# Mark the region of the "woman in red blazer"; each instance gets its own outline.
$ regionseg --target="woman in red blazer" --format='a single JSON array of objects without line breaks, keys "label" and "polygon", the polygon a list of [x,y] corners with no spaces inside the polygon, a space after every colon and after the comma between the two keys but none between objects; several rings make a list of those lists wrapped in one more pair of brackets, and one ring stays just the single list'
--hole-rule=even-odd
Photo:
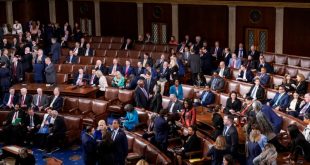
[{"label": "woman in red blazer", "polygon": [[181,117],[181,122],[183,126],[188,127],[193,125],[196,124],[196,111],[194,107],[193,106],[193,102],[189,99],[185,99],[183,105],[184,109],[182,110]]}]

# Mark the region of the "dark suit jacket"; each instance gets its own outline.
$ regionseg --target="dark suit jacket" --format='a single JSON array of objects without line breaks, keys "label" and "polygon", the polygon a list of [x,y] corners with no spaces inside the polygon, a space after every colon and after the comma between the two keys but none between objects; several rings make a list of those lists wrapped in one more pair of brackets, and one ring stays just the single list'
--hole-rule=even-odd
[{"label": "dark suit jacket", "polygon": [[[99,78],[95,75],[94,74],[93,84],[98,85],[99,83]],[[89,85],[91,82],[91,80],[93,76],[91,73],[89,76],[88,74],[88,80],[89,78],[88,83]],[[91,85],[92,85],[92,84],[91,83]]]},{"label": "dark suit jacket", "polygon": [[[149,57],[147,60],[146,64],[150,65],[148,66],[153,66],[153,60]],[[144,58],[143,60],[143,57],[140,61],[142,64],[143,65]]]},{"label": "dark suit jacket", "polygon": [[152,78],[149,80],[149,85],[148,87],[147,80],[146,78],[144,81],[144,87],[147,93],[149,94],[153,93],[153,89],[156,83],[156,80]]},{"label": "dark suit jacket", "polygon": [[[227,67],[225,67],[223,74],[224,78],[230,79],[231,77],[231,73],[229,68]],[[218,68],[217,70],[219,74],[221,69],[221,68]]]},{"label": "dark suit jacket", "polygon": [[[39,126],[40,126],[41,122],[42,122],[38,114],[34,114],[33,117],[33,119],[34,127]],[[30,115],[27,114],[25,118],[25,124],[26,128],[28,126],[30,126]]]},{"label": "dark suit jacket", "polygon": [[[122,72],[122,68],[119,64],[118,66],[117,64],[116,71]],[[111,65],[108,70],[108,74],[111,74],[113,69],[113,65]]]},{"label": "dark suit jacket", "polygon": [[29,54],[24,54],[22,57],[21,63],[22,61],[22,67],[25,72],[32,72],[32,61],[33,57],[31,53],[27,53]]},{"label": "dark suit jacket", "polygon": [[58,115],[55,119],[54,124],[53,123],[50,129],[50,133],[61,135],[61,136],[65,136],[66,128],[65,122],[63,117]]},{"label": "dark suit jacket", "polygon": [[[247,57],[247,53],[245,49],[244,48],[240,51],[243,53],[243,58],[246,58]],[[237,48],[235,50],[235,55],[236,53],[237,57],[241,58],[239,57],[239,53],[240,49],[238,48]]]},{"label": "dark suit jacket", "polygon": [[[261,111],[266,118],[268,119],[272,126],[273,126],[274,130],[275,133],[279,133],[281,129],[283,120],[282,117],[278,116],[276,112],[272,110],[273,109],[269,106],[265,105],[264,104],[261,110]],[[258,113],[260,113],[259,111]]]},{"label": "dark suit jacket", "polygon": [[51,84],[55,84],[56,82],[56,71],[54,66],[52,63],[48,65],[48,67],[47,65],[45,69],[46,83]]},{"label": "dark suit jacket", "polygon": [[56,42],[55,44],[51,45],[51,49],[52,59],[55,60],[59,60],[61,53],[61,47],[60,43]]},{"label": "dark suit jacket", "polygon": [[165,69],[165,73],[162,67],[160,68],[159,77],[161,79],[166,79],[168,81],[170,77],[170,69],[168,68]]},{"label": "dark suit jacket", "polygon": [[209,91],[207,96],[205,100],[203,100],[204,96],[206,93],[206,91],[203,91],[200,97],[201,103],[203,106],[206,106],[214,103],[215,99],[215,96],[213,92],[211,91]]},{"label": "dark suit jacket", "polygon": [[305,81],[304,81],[300,82],[300,83],[295,86],[297,86],[296,91],[299,95],[305,95],[307,93],[308,83]]},{"label": "dark suit jacket", "polygon": [[274,108],[278,106],[280,106],[281,109],[284,110],[289,106],[289,97],[287,93],[284,93],[278,102],[276,106],[276,102],[280,96],[280,93],[277,92],[275,96],[270,102],[270,106],[272,106]]},{"label": "dark suit jacket", "polygon": [[200,73],[201,69],[201,67],[200,56],[197,54],[190,54],[189,58],[188,59],[188,63],[190,66],[191,72],[194,73]]},{"label": "dark suit jacket", "polygon": [[[47,96],[43,94],[41,97],[41,104],[39,104],[39,108],[41,106],[43,106],[43,109],[47,108],[49,105],[49,101]],[[38,95],[37,94],[33,96],[32,105],[34,108],[36,106],[38,99]]]},{"label": "dark suit jacket", "polygon": [[3,88],[1,89],[6,88],[8,89],[10,86],[11,85],[10,80],[10,75],[11,77],[10,70],[7,68],[0,68],[0,86]]},{"label": "dark suit jacket", "polygon": [[[22,64],[19,62],[17,62],[16,68],[14,68],[14,64],[12,62],[11,67],[12,78],[15,78],[19,81],[23,79],[24,72],[23,71]],[[15,69],[15,74],[17,75],[14,75],[14,71]]]},{"label": "dark suit jacket", "polygon": [[[82,80],[83,82],[87,82],[89,79],[88,75],[84,73],[83,76]],[[79,75],[80,74],[77,74],[79,73],[75,74],[73,83],[75,86],[78,79]]]},{"label": "dark suit jacket", "polygon": [[230,52],[226,57],[226,54],[223,54],[223,59],[225,63],[226,66],[230,65],[229,64],[229,62],[232,56]]},{"label": "dark suit jacket", "polygon": [[150,104],[150,109],[152,112],[159,113],[159,112],[162,108],[162,97],[160,93],[156,93],[156,95],[155,93],[151,99]]},{"label": "dark suit jacket", "polygon": [[[209,84],[212,90],[220,90],[224,88],[225,82],[223,78],[219,77],[217,77],[218,81],[216,82],[215,83],[215,79],[216,78],[212,77],[209,83]],[[212,89],[213,86],[215,88]]]},{"label": "dark suit jacket", "polygon": [[135,70],[135,74],[136,76],[140,76],[140,74],[144,74],[145,67],[144,69],[143,66],[140,70],[139,72],[139,68],[136,68]]},{"label": "dark suit jacket", "polygon": [[[82,48],[78,48],[77,56],[84,56],[84,49]],[[71,50],[74,51],[76,49],[74,48]]]},{"label": "dark suit jacket", "polygon": [[[9,93],[5,93],[5,94],[3,98],[3,102],[2,106],[5,107],[8,103],[10,95]],[[15,105],[18,101],[19,97],[18,99],[18,96],[14,95],[13,98],[13,104]]]},{"label": "dark suit jacket", "polygon": [[226,140],[226,143],[227,147],[232,154],[237,153],[238,149],[238,133],[236,127],[233,125],[232,124],[226,132],[226,133],[225,135],[226,126],[224,127],[223,134]]},{"label": "dark suit jacket", "polygon": [[88,165],[95,165],[96,163],[97,153],[96,155],[97,145],[96,141],[93,137],[86,133],[83,133],[81,139],[82,143],[83,155],[84,163]]},{"label": "dark suit jacket", "polygon": [[[131,50],[133,47],[133,43],[132,42],[127,45],[127,50]],[[121,47],[121,49],[125,49],[127,43],[125,42],[124,42]]]},{"label": "dark suit jacket", "polygon": [[[73,55],[71,60],[71,64],[77,64],[77,60],[78,60],[77,56]],[[67,56],[66,61],[66,63],[69,63],[70,61],[70,56],[71,55]]]},{"label": "dark suit jacket", "polygon": [[100,70],[103,74],[106,74],[106,68],[102,63],[100,66],[95,68],[96,70]]},{"label": "dark suit jacket", "polygon": [[[178,99],[174,105],[173,110],[172,108],[172,113],[175,114],[179,112],[183,109],[183,105],[182,104]],[[168,111],[169,113],[172,105],[172,101],[169,101],[168,106]]]},{"label": "dark suit jacket", "polygon": [[[13,111],[10,111],[6,119],[6,125],[11,125],[12,123],[13,118],[14,116],[15,110],[11,110]],[[25,118],[25,112],[24,111],[20,109],[19,111],[18,109],[18,117],[16,118],[21,118],[21,123],[24,124]]]},{"label": "dark suit jacket", "polygon": [[[217,59],[221,59],[223,54],[223,49],[222,48],[218,48],[216,55]],[[215,54],[216,48],[215,47],[211,49],[211,54]]]},{"label": "dark suit jacket", "polygon": [[159,116],[155,118],[154,123],[155,139],[156,142],[165,143],[167,143],[168,138],[169,126],[167,122],[164,117],[160,116]]},{"label": "dark suit jacket", "polygon": [[232,114],[228,111],[231,109],[232,109],[237,112],[238,111],[242,110],[241,109],[241,106],[242,104],[240,100],[238,99],[236,99],[233,103],[231,98],[228,98],[226,104],[226,108],[225,106],[224,112],[227,114]]},{"label": "dark suit jacket", "polygon": [[247,69],[251,70],[252,69],[256,69],[257,67],[256,61],[251,60],[251,61],[248,60],[243,63],[243,64]]},{"label": "dark suit jacket", "polygon": [[84,55],[86,55],[87,51],[88,51],[88,57],[89,56],[94,56],[94,50],[92,48],[88,48],[90,49],[88,50],[87,49],[86,47],[84,50]]},{"label": "dark suit jacket", "polygon": [[[252,82],[254,77],[253,73],[252,72],[252,71],[247,69],[245,75],[246,73],[246,77],[247,81],[245,82]],[[241,78],[242,79],[244,75],[244,71],[241,71],[239,75],[238,73],[238,78]]]},{"label": "dark suit jacket", "polygon": [[263,87],[264,86],[268,85],[270,78],[270,77],[266,72],[262,77],[260,72],[259,74],[258,72],[259,80],[260,78],[260,83]]},{"label": "dark suit jacket", "polygon": [[115,162],[116,164],[124,162],[128,154],[128,143],[126,135],[124,131],[119,128],[119,129],[115,137],[114,142],[114,149],[115,149],[113,153],[114,153],[115,158]]},{"label": "dark suit jacket", "polygon": [[[54,110],[58,111],[58,112],[62,109],[63,103],[63,98],[60,96],[58,96],[54,102],[51,108]],[[50,101],[50,104],[52,102],[55,96],[53,96]]]},{"label": "dark suit jacket", "polygon": [[260,55],[260,52],[256,51],[255,52],[249,51],[248,54],[249,57],[251,55],[253,58],[253,60],[258,60]]},{"label": "dark suit jacket", "polygon": [[183,152],[187,153],[186,152],[196,151],[200,150],[201,146],[201,141],[197,136],[195,133],[194,135],[190,136],[188,140],[184,143],[183,148],[184,148]]},{"label": "dark suit jacket", "polygon": [[[27,94],[24,101],[24,105],[27,105],[27,108],[31,107],[32,99],[32,95]],[[21,105],[22,105],[22,95],[19,95],[18,103]]]},{"label": "dark suit jacket", "polygon": [[135,94],[134,92],[136,105],[138,107],[147,109],[148,107],[148,99],[143,92],[141,88],[140,90],[140,87],[137,86],[135,90]]},{"label": "dark suit jacket", "polygon": [[264,64],[259,64],[261,63],[258,64],[257,69],[260,73],[261,72],[261,68],[264,67],[266,68],[266,72],[269,73],[273,73],[273,69],[271,65],[265,62]]},{"label": "dark suit jacket", "polygon": [[[260,100],[264,99],[265,91],[263,87],[262,86],[258,86],[260,87],[257,89],[256,95],[256,99],[259,100]],[[251,96],[253,90],[255,86],[254,84],[250,89],[250,91],[245,95],[250,96]]]},{"label": "dark suit jacket", "polygon": [[122,74],[126,77],[127,77],[132,74],[136,74],[134,72],[134,68],[130,66],[129,67],[127,70],[127,73],[126,70],[126,66],[124,66],[122,70]]}]

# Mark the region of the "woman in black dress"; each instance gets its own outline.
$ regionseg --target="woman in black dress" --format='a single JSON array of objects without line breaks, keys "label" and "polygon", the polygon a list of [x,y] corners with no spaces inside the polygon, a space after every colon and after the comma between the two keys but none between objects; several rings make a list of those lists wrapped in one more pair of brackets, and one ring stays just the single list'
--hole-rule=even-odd
[{"label": "woman in black dress", "polygon": [[106,131],[102,133],[102,140],[98,145],[98,165],[114,165],[114,157],[113,152],[111,152],[113,149],[113,142],[111,137],[111,133],[110,132],[106,130]]},{"label": "woman in black dress", "polygon": [[161,88],[160,86],[156,84],[154,87],[153,92],[154,90],[154,94],[151,99],[150,105],[150,109],[152,112],[159,113],[159,112],[162,108],[162,96],[160,92],[161,92]]},{"label": "woman in black dress", "polygon": [[227,98],[226,106],[224,110],[224,113],[227,114],[235,114],[235,113],[240,111],[241,109],[241,105],[242,105],[241,101],[237,98],[237,93],[234,91],[233,90],[230,94],[228,100]]}]

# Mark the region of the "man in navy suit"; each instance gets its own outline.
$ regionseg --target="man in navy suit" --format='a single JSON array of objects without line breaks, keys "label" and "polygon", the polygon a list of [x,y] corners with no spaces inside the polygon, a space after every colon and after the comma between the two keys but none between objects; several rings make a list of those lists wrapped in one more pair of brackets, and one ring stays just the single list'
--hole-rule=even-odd
[{"label": "man in navy suit", "polygon": [[63,104],[63,99],[60,95],[60,92],[58,87],[56,87],[53,92],[54,94],[54,95],[51,100],[51,102],[49,106],[49,107],[46,108],[49,109],[55,110],[59,112],[62,108]]},{"label": "man in navy suit", "polygon": [[161,151],[165,152],[167,148],[168,139],[169,127],[168,123],[165,118],[165,116],[167,113],[167,111],[162,109],[161,111],[160,109],[159,115],[154,119],[154,123],[155,139],[155,144]]},{"label": "man in navy suit", "polygon": [[121,49],[126,50],[131,50],[133,48],[133,44],[131,39],[129,38],[127,38],[125,42],[122,44]]},{"label": "man in navy suit", "polygon": [[14,105],[18,102],[18,98],[15,94],[15,90],[14,88],[10,88],[9,91],[9,93],[5,93],[1,107],[5,109],[10,109],[14,107]]},{"label": "man in navy suit", "polygon": [[32,100],[32,96],[28,94],[27,93],[27,89],[25,88],[21,88],[20,90],[19,101],[18,99],[18,104],[20,104],[20,107],[23,108],[30,108],[31,106]]},{"label": "man in navy suit", "polygon": [[101,60],[98,60],[96,61],[95,70],[100,70],[104,75],[106,72],[106,67],[103,65]]},{"label": "man in navy suit", "polygon": [[269,102],[267,102],[267,105],[271,106],[273,109],[278,110],[284,110],[284,112],[289,105],[289,96],[286,92],[285,86],[281,86],[283,85],[279,86],[279,87],[278,91],[273,99]]},{"label": "man in navy suit", "polygon": [[263,100],[265,95],[265,91],[263,87],[260,85],[260,81],[257,77],[255,80],[254,78],[254,83],[255,83],[250,89],[250,90],[246,95],[246,96],[251,97],[255,100]]},{"label": "man in navy suit", "polygon": [[269,82],[270,78],[270,76],[266,73],[266,69],[267,68],[263,67],[261,68],[261,72],[257,74],[258,75],[254,78],[259,78],[260,80],[260,84],[263,86],[267,86]]},{"label": "man in navy suit", "polygon": [[85,85],[88,79],[88,75],[84,73],[84,72],[83,68],[79,68],[78,71],[78,72],[74,77],[74,79],[73,84],[78,86],[82,86]]},{"label": "man in navy suit", "polygon": [[96,70],[94,67],[92,70],[92,73],[88,76],[89,80],[89,82],[88,80],[89,85],[95,86],[98,85],[99,81],[99,79],[96,75]]},{"label": "man in navy suit", "polygon": [[86,46],[84,53],[85,56],[94,56],[94,50],[90,47],[90,43],[87,43]]},{"label": "man in navy suit", "polygon": [[77,62],[77,56],[75,56],[72,50],[69,50],[69,56],[67,56],[66,61],[67,64],[76,64]]},{"label": "man in navy suit", "polygon": [[122,72],[122,68],[121,67],[118,63],[118,61],[115,57],[113,60],[113,64],[109,67],[108,74],[111,75],[116,75],[116,73],[117,71]]},{"label": "man in navy suit", "polygon": [[21,62],[18,60],[18,56],[14,56],[12,60],[11,71],[12,75],[11,79],[12,77],[12,84],[13,84],[23,81],[23,70]]},{"label": "man in navy suit", "polygon": [[140,79],[141,80],[138,80],[136,89],[135,90],[134,94],[135,98],[136,106],[143,109],[147,109],[148,108],[149,96],[149,95],[145,89],[145,87],[144,80]]},{"label": "man in navy suit", "polygon": [[219,41],[216,41],[215,44],[215,46],[211,51],[212,56],[216,58],[217,59],[221,59],[223,51],[223,49],[219,47]]},{"label": "man in navy suit", "polygon": [[253,80],[254,75],[253,74],[251,70],[246,68],[244,65],[240,65],[242,66],[240,67],[238,76],[237,80],[245,82],[252,82]]},{"label": "man in navy suit", "polygon": [[236,54],[238,58],[242,59],[247,57],[247,54],[245,49],[244,48],[243,44],[241,43],[240,42],[238,48],[235,49],[235,54]]},{"label": "man in navy suit", "polygon": [[145,74],[144,73],[145,68],[143,67],[142,62],[139,61],[137,64],[137,68],[135,70],[135,74],[136,76],[140,76],[141,74]]},{"label": "man in navy suit", "polygon": [[56,38],[52,38],[51,41],[52,43],[51,48],[52,60],[54,64],[57,64],[59,62],[61,51],[61,47],[60,43],[58,43]]},{"label": "man in navy suit", "polygon": [[112,135],[111,137],[113,141],[114,147],[113,156],[114,154],[115,161],[114,159],[115,165],[125,165],[125,161],[128,154],[128,143],[127,138],[125,132],[121,129],[120,128],[120,123],[117,119],[113,120],[112,126],[113,130],[112,131]]},{"label": "man in navy suit", "polygon": [[130,76],[132,74],[134,74],[134,70],[132,66],[131,67],[131,62],[128,60],[126,60],[125,65],[123,68],[122,73],[126,78]]},{"label": "man in navy suit", "polygon": [[94,130],[91,126],[87,126],[85,131],[82,135],[81,139],[82,143],[83,155],[84,164],[87,165],[96,165],[96,159],[97,157],[96,152],[97,146],[96,141],[93,136],[94,132]]},{"label": "man in navy suit", "polygon": [[306,113],[310,113],[310,93],[306,93],[308,94],[305,94],[304,99],[305,103],[301,108],[299,112],[299,118],[303,120],[304,116]]},{"label": "man in navy suit", "polygon": [[260,72],[262,67],[265,67],[266,68],[266,72],[269,73],[273,73],[273,69],[271,65],[265,62],[265,60],[264,56],[261,55],[259,58],[259,63],[257,67],[259,72]]},{"label": "man in navy suit", "polygon": [[208,84],[206,85],[204,90],[200,96],[201,105],[206,107],[211,104],[213,104],[215,100],[215,96],[213,92],[210,89],[210,85]]},{"label": "man in navy suit", "polygon": [[248,51],[248,56],[252,56],[253,58],[253,60],[258,61],[260,54],[261,53],[257,51],[254,45],[253,44],[250,48],[249,53]]},{"label": "man in navy suit", "polygon": [[219,69],[218,67],[217,71],[220,77],[230,79],[231,75],[230,70],[229,68],[225,66],[225,62],[223,61],[221,61],[219,65]]},{"label": "man in navy suit", "polygon": [[84,55],[84,49],[80,47],[80,43],[78,42],[76,42],[75,45],[74,49],[73,47],[73,52],[75,56],[80,56]]},{"label": "man in navy suit", "polygon": [[234,117],[231,115],[225,115],[224,118],[224,125],[223,136],[225,137],[226,141],[226,147],[230,153],[231,154],[236,158],[237,158],[238,148],[238,141],[239,143],[238,137],[238,133],[236,128],[233,123],[234,123]]}]

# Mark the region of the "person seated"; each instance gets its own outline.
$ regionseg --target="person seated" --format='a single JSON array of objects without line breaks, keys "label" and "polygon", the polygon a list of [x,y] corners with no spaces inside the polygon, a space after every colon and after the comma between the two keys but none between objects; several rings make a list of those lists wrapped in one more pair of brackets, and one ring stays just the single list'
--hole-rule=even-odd
[{"label": "person seated", "polygon": [[88,75],[89,79],[88,84],[92,86],[95,86],[99,84],[99,77],[97,77],[96,73],[96,69],[94,68],[93,67],[90,75]]},{"label": "person seated", "polygon": [[204,89],[201,94],[199,100],[200,98],[200,103],[195,103],[195,106],[197,106],[201,105],[205,107],[208,107],[209,105],[214,103],[215,101],[215,97],[214,93],[210,90],[210,85],[208,84],[206,84]]},{"label": "person seated", "polygon": [[255,113],[252,106],[253,100],[254,99],[250,96],[246,96],[245,100],[241,108],[241,110],[239,114],[237,111],[237,114],[244,117],[255,116]]},{"label": "person seated", "polygon": [[234,165],[234,158],[231,156],[233,155],[227,154],[225,156],[224,154],[223,161],[223,165]]},{"label": "person seated", "polygon": [[153,143],[154,139],[155,138],[153,138],[155,134],[154,129],[154,121],[157,116],[158,115],[154,113],[150,115],[149,118],[148,128],[147,129],[142,136],[144,140],[145,139],[152,142],[150,143]]},{"label": "person seated", "polygon": [[298,94],[301,96],[305,95],[306,94],[308,89],[308,85],[306,84],[308,84],[305,79],[305,76],[302,74],[298,73],[296,78],[297,82],[295,83],[298,85],[294,86],[293,86]]},{"label": "person seated", "polygon": [[158,69],[157,70],[162,68],[166,58],[164,53],[162,53],[159,59],[156,59],[154,66],[154,68]]},{"label": "person seated", "polygon": [[206,155],[207,157],[211,157],[211,165],[220,165],[222,164],[224,155],[228,154],[229,153],[226,147],[226,141],[224,136],[220,135],[218,136],[217,137],[215,143],[207,153]]},{"label": "person seated", "polygon": [[18,155],[15,161],[15,165],[34,165],[36,164],[36,160],[33,154],[34,153],[29,153],[28,149],[26,148],[21,148],[20,150],[19,148]]},{"label": "person seated", "polygon": [[288,107],[286,109],[287,114],[292,115],[290,116],[298,117],[299,112],[304,103],[304,101],[303,103],[301,98],[300,98],[298,93],[296,92],[294,92],[293,95],[292,99],[291,97],[290,99]]},{"label": "person seated", "polygon": [[254,84],[250,89],[250,90],[246,95],[246,96],[254,98],[252,99],[254,100],[260,100],[262,101],[264,99],[265,95],[265,89],[260,85],[260,81],[259,78],[255,78],[254,80]]},{"label": "person seated", "polygon": [[170,77],[170,70],[168,66],[168,62],[164,61],[162,67],[160,68],[159,75],[159,80],[157,81],[157,85],[158,83],[161,87],[161,91],[159,92],[163,95],[164,93],[166,81],[167,83]]},{"label": "person seated", "polygon": [[121,118],[122,120],[123,125],[126,130],[130,131],[134,130],[137,125],[138,123],[139,125],[138,113],[131,104],[126,104],[128,105],[125,105],[124,109],[126,112],[126,116],[123,118]]},{"label": "person seated", "polygon": [[237,56],[237,57],[241,59],[246,58],[247,54],[246,49],[245,51],[243,43],[239,43],[238,48],[235,49],[235,53]]},{"label": "person seated", "polygon": [[125,65],[123,68],[122,73],[123,74],[125,78],[127,78],[131,75],[134,74],[134,69],[131,65],[131,64],[130,60],[126,60]]},{"label": "person seated", "polygon": [[135,41],[136,44],[143,44],[144,42],[144,36],[142,35],[138,35],[138,39],[136,40]]},{"label": "person seated", "polygon": [[187,129],[188,134],[186,139],[188,140],[184,141],[183,147],[179,150],[176,151],[175,156],[177,156],[178,164],[178,165],[182,165],[182,159],[187,158],[188,158],[185,154],[189,152],[195,151],[199,151],[201,148],[201,140],[196,134],[197,130],[197,126],[193,125],[191,127],[190,125]]},{"label": "person seated", "polygon": [[196,124],[196,110],[193,106],[193,104],[191,100],[192,99],[185,99],[183,103],[183,109],[180,116],[181,116],[181,122],[183,126],[187,128],[188,127],[192,126]]},{"label": "person seated", "polygon": [[302,106],[299,112],[298,118],[302,119],[303,121],[303,117],[306,113],[310,113],[310,93],[306,93],[308,94],[305,94],[304,99],[305,104]]},{"label": "person seated", "polygon": [[18,105],[19,103],[21,108],[26,108],[26,109],[30,107],[31,107],[32,97],[31,95],[27,94],[27,89],[25,88],[21,88],[20,91],[19,99],[18,101]]},{"label": "person seated", "polygon": [[14,108],[14,106],[18,101],[18,96],[15,95],[15,90],[14,88],[10,88],[9,91],[9,93],[5,93],[5,94],[3,98],[3,102],[1,106],[4,109],[9,109]]},{"label": "person seated", "polygon": [[54,96],[52,96],[51,103],[48,105],[50,106],[45,109],[50,109],[54,110],[59,111],[62,109],[63,103],[63,99],[60,95],[60,92],[58,87],[56,87],[53,91]]},{"label": "person seated", "polygon": [[143,58],[139,61],[141,62],[143,67],[146,68],[146,64],[150,65],[148,66],[153,66],[153,62],[152,59],[148,53],[144,53]]},{"label": "person seated", "polygon": [[241,65],[240,67],[238,76],[236,80],[250,83],[251,81],[252,83],[253,79],[254,76],[251,70],[246,68],[244,65]]},{"label": "person seated", "polygon": [[270,75],[266,73],[266,69],[267,68],[263,67],[261,68],[261,72],[259,72],[255,78],[259,78],[260,82],[261,85],[263,86],[267,86],[270,84],[268,84],[270,80]]},{"label": "person seated", "polygon": [[124,50],[131,50],[133,48],[133,44],[131,39],[129,38],[127,38],[125,42],[122,44],[121,49]]},{"label": "person seated", "polygon": [[135,76],[140,77],[141,74],[144,74],[145,70],[144,72],[145,69],[142,64],[143,63],[139,61],[137,64],[137,68],[135,68],[135,73],[134,71],[135,75]]},{"label": "person seated", "polygon": [[248,56],[247,59],[243,64],[247,69],[252,70],[256,70],[257,65],[256,62],[257,61],[254,61],[252,56]]},{"label": "person seated", "polygon": [[34,108],[29,108],[28,111],[28,113],[25,118],[25,126],[24,124],[26,131],[26,138],[24,142],[24,144],[30,144],[32,146],[35,139],[35,135],[39,129],[40,128],[41,120],[38,114],[34,113]]},{"label": "person seated", "polygon": [[234,53],[232,53],[232,57],[229,61],[229,63],[228,67],[232,69],[240,69],[241,64],[241,60],[238,58],[237,59],[237,55]]},{"label": "person seated", "polygon": [[178,43],[176,39],[175,40],[175,36],[171,36],[170,38],[169,45],[178,45]]},{"label": "person seated", "polygon": [[224,109],[224,113],[227,114],[237,114],[237,111],[238,113],[241,109],[241,104],[242,104],[240,100],[237,97],[237,92],[233,91],[229,94],[229,97],[226,102],[226,107]]},{"label": "person seated", "polygon": [[254,165],[265,164],[269,164],[273,165],[277,164],[277,158],[278,154],[276,149],[273,144],[270,143],[269,142],[258,156],[254,158],[253,163]]},{"label": "person seated", "polygon": [[264,67],[266,68],[266,73],[273,73],[273,69],[271,65],[269,63],[265,62],[265,60],[264,56],[261,55],[259,58],[259,62],[257,68],[258,72],[261,72],[261,68]]},{"label": "person seated", "polygon": [[292,92],[295,90],[294,87],[295,85],[296,87],[296,82],[291,78],[290,74],[286,74],[285,73],[284,78],[281,85],[284,85],[287,91],[291,93]]},{"label": "person seated", "polygon": [[219,65],[219,69],[218,67],[217,71],[220,77],[228,79],[230,79],[231,76],[230,69],[226,67],[225,62],[223,61],[221,61]]},{"label": "person seated", "polygon": [[60,41],[61,48],[68,48],[68,44],[65,38],[66,37],[61,37],[61,43]]},{"label": "person seated", "polygon": [[47,153],[51,153],[56,151],[59,150],[59,142],[65,139],[65,137],[66,127],[65,122],[63,117],[58,115],[58,111],[54,110],[53,110],[51,114],[52,114],[52,118],[54,119],[54,123],[49,127],[49,134],[47,137],[46,149]]},{"label": "person seated", "polygon": [[86,42],[84,37],[83,36],[80,40],[80,48],[81,48],[85,49],[86,47],[87,42]]},{"label": "person seated", "polygon": [[97,60],[95,65],[95,69],[96,71],[99,70],[104,74],[106,74],[106,67],[103,65],[101,60]]},{"label": "person seated", "polygon": [[297,163],[298,158],[300,155],[303,156],[303,157],[306,162],[310,162],[310,152],[309,147],[310,149],[310,143],[307,141],[306,140],[302,133],[300,132],[298,127],[294,124],[290,124],[287,129],[291,139],[291,153],[287,156],[282,159],[290,159],[290,162],[294,164]]},{"label": "person seated", "polygon": [[75,46],[72,50],[74,55],[77,56],[82,56],[84,53],[84,49],[80,47],[80,43],[78,41],[77,43],[76,41]]},{"label": "person seated", "polygon": [[43,95],[43,91],[42,88],[37,88],[37,94],[33,96],[32,105],[30,106],[34,107],[34,110],[37,111],[41,111],[48,107],[49,103],[48,105],[49,101],[48,103],[48,98],[44,93]]},{"label": "person seated", "polygon": [[303,121],[308,125],[304,128],[303,132],[302,132],[306,140],[310,143],[310,113],[306,113],[304,116],[304,120]]},{"label": "person seated", "polygon": [[114,76],[116,75],[117,71],[122,72],[122,68],[121,67],[118,63],[118,61],[115,57],[113,60],[113,64],[109,67],[108,74]]},{"label": "person seated", "polygon": [[78,59],[76,55],[73,54],[75,53],[71,50],[69,50],[69,56],[67,56],[65,63],[70,64],[77,64]]},{"label": "person seated", "polygon": [[112,87],[123,88],[125,87],[125,80],[122,74],[118,71],[117,71],[114,78],[113,77],[112,83]]},{"label": "person seated", "polygon": [[16,145],[22,145],[23,141],[23,136],[24,138],[23,131],[23,127],[25,120],[25,114],[23,110],[21,109],[19,104],[15,104],[14,109],[15,110],[10,111],[6,118],[6,120],[2,122],[3,126],[3,131],[4,143],[7,145],[13,144]]},{"label": "person seated", "polygon": [[84,69],[83,68],[79,68],[78,71],[78,72],[79,73],[75,74],[73,84],[77,86],[83,86],[87,84],[88,76],[88,75],[84,73]]},{"label": "person seated", "polygon": [[183,98],[183,93],[182,84],[180,84],[178,79],[177,78],[174,82],[174,85],[171,86],[169,90],[169,95],[172,94],[173,94],[178,98],[176,99],[183,100],[184,96]]},{"label": "person seated", "polygon": [[275,96],[271,101],[267,102],[267,105],[271,106],[272,108],[276,110],[280,110],[285,111],[286,109],[289,105],[289,98],[288,94],[287,94],[284,86],[279,86],[278,92],[277,92]]},{"label": "person seated", "polygon": [[84,56],[94,56],[94,50],[90,47],[90,43],[87,43],[86,46],[84,53]]},{"label": "person seated", "polygon": [[261,52],[257,51],[255,46],[253,45],[252,44],[248,53],[248,56],[252,56],[254,61],[255,59],[257,61],[259,59],[260,53]]},{"label": "person seated", "polygon": [[210,81],[209,84],[211,88],[211,90],[218,91],[220,91],[224,89],[225,82],[223,78],[219,76],[218,71],[214,71],[213,74],[213,76]]},{"label": "person seated", "polygon": [[53,124],[54,122],[54,118],[52,118],[52,109],[47,109],[46,112],[43,117],[42,124],[41,122],[40,127],[37,133],[37,139],[40,139],[40,141],[38,141],[38,144],[39,150],[44,151],[44,150],[46,143],[46,139],[49,133],[49,128],[50,124]]},{"label": "person seated", "polygon": [[104,96],[104,94],[106,90],[106,89],[108,86],[107,80],[106,78],[100,70],[97,70],[95,74],[96,74],[96,77],[98,77],[98,84],[99,90],[97,92],[96,96],[99,97]]},{"label": "person seated", "polygon": [[170,94],[169,99],[170,97],[170,100],[168,104],[167,111],[168,109],[168,114],[173,115],[177,115],[178,117],[178,113],[181,112],[182,108],[183,110],[183,106],[182,104],[178,99],[175,94]]},{"label": "person seated", "polygon": [[145,35],[144,42],[146,44],[152,44],[153,42],[151,38],[151,34],[150,33],[146,33]]}]

